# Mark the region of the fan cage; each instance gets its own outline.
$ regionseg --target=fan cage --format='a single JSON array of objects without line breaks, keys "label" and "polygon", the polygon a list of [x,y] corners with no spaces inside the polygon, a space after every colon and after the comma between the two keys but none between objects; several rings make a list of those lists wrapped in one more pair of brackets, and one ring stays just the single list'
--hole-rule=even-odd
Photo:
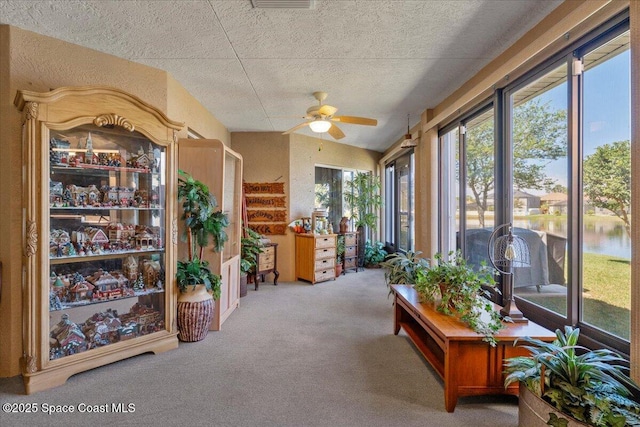
[{"label": "fan cage", "polygon": [[[528,245],[524,239],[516,235],[510,233],[507,235],[501,236],[495,239],[493,246],[493,254],[492,261],[495,267],[503,272],[508,272],[509,267],[517,268],[520,267],[531,267],[530,252]],[[505,255],[509,244],[511,244],[515,253],[515,257],[511,260],[506,258]]]}]

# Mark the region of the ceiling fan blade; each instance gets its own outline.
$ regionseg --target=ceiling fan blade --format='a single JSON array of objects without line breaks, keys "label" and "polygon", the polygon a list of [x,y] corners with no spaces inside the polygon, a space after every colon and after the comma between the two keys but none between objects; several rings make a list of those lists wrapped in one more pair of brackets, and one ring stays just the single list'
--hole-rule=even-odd
[{"label": "ceiling fan blade", "polygon": [[306,126],[308,126],[309,122],[305,122],[298,125],[282,133],[283,135],[292,133]]},{"label": "ceiling fan blade", "polygon": [[324,104],[326,105],[322,105],[318,110],[318,113],[321,115],[328,116],[332,116],[336,113],[338,109],[335,107],[328,105]]},{"label": "ceiling fan blade", "polygon": [[361,117],[349,116],[337,116],[339,117],[334,117],[330,120],[346,123],[364,125],[373,126],[377,126],[377,120],[375,119]]},{"label": "ceiling fan blade", "polygon": [[331,127],[329,128],[328,132],[333,138],[337,140],[341,139],[345,137],[345,135],[336,125],[332,123]]}]

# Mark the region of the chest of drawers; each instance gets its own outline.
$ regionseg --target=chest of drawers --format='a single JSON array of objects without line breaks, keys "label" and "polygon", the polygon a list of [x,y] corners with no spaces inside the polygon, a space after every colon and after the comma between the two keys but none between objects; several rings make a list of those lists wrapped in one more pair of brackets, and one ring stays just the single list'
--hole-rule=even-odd
[{"label": "chest of drawers", "polygon": [[277,286],[277,282],[279,275],[277,268],[277,243],[269,243],[262,248],[262,253],[258,254],[256,265],[256,270],[254,278],[255,290],[258,290],[260,280],[264,281],[265,275],[272,273],[274,274],[274,280],[273,284]]},{"label": "chest of drawers", "polygon": [[336,244],[336,234],[328,235],[298,234],[296,236],[296,278],[310,282],[313,284],[331,279],[335,280]]},{"label": "chest of drawers", "polygon": [[343,234],[344,238],[345,246],[345,250],[343,258],[343,270],[345,273],[349,270],[353,270],[358,271],[358,255],[357,232],[347,232]]}]

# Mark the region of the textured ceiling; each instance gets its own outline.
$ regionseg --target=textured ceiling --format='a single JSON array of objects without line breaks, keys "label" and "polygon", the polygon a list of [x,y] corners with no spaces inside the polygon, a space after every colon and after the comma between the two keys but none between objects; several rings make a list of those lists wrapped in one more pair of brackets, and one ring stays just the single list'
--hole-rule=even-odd
[{"label": "textured ceiling", "polygon": [[[301,122],[307,108],[315,104],[314,91],[329,92],[325,103],[340,108],[337,114],[378,118],[378,127],[340,124],[346,136],[341,142],[382,152],[406,133],[407,113],[411,118],[411,126],[418,122],[421,112],[436,105],[560,4],[560,0],[457,0],[453,1],[351,0],[316,0],[314,9],[253,9],[250,0],[140,1],[26,1],[0,0],[0,22],[67,41],[168,71],[231,131],[284,131]],[[298,132],[317,136],[305,128]]]}]

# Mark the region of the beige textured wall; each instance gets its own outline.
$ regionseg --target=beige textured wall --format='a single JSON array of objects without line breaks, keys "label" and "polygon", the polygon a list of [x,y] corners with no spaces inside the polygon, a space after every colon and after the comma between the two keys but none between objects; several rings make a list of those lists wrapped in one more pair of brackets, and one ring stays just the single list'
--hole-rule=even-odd
[{"label": "beige textured wall", "polygon": [[21,327],[21,256],[22,252],[21,237],[22,224],[21,213],[22,201],[21,172],[20,115],[12,103],[14,93],[10,91],[9,63],[10,49],[10,32],[8,26],[0,26],[0,101],[0,141],[2,152],[0,159],[0,209],[2,213],[0,224],[0,259],[2,265],[2,289],[0,293],[0,376],[9,376],[18,374],[18,358],[21,354],[22,344],[20,339]]},{"label": "beige textured wall", "polygon": [[[228,144],[230,138],[227,129],[207,111],[166,72],[65,42],[6,25],[0,25],[0,137],[2,147],[0,162],[0,207],[2,214],[0,225],[0,261],[3,265],[0,307],[0,377],[19,375],[19,361],[22,351],[22,336],[21,257],[23,252],[22,225],[21,115],[12,104],[17,90],[45,91],[64,86],[103,85],[116,87],[135,95],[165,112],[170,119],[184,122],[207,138],[217,138]],[[40,231],[41,236],[48,234]]]},{"label": "beige textured wall", "polygon": [[209,139],[217,139],[223,142],[228,147],[230,143],[230,134],[226,127],[213,116],[178,82],[170,75],[166,73],[167,81],[167,109],[166,113],[168,117],[185,123],[185,126],[179,134],[179,138],[186,138],[188,127],[204,138]]},{"label": "beige textured wall", "polygon": [[[243,182],[283,182],[285,194],[289,211],[289,218],[291,218],[291,207],[292,199],[296,196],[291,191],[289,163],[289,137],[278,132],[233,132],[231,136],[231,148],[243,156]],[[295,273],[291,268],[293,256],[293,238],[291,233],[284,235],[267,236],[273,242],[278,244],[277,265],[280,276],[279,281],[292,281]],[[271,275],[268,280],[272,279]]]},{"label": "beige textured wall", "polygon": [[[303,135],[283,135],[279,132],[238,132],[231,134],[231,147],[242,155],[244,160],[244,177],[246,182],[285,182],[285,191],[287,196],[289,215],[289,221],[305,216],[309,216],[314,207],[315,166],[320,165],[376,171],[377,163],[381,157],[381,153]],[[270,236],[271,240],[279,244],[278,251],[278,268],[281,281],[295,281],[295,243],[294,234],[289,230],[285,236]],[[318,150],[322,143],[322,150]]]}]

